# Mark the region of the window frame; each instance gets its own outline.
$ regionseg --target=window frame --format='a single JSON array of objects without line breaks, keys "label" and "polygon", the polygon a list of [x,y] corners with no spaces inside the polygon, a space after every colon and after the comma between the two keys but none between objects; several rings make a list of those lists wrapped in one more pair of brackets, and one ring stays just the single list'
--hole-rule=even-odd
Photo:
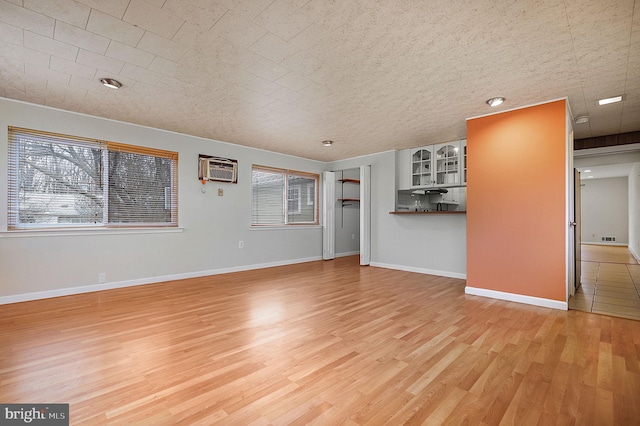
[{"label": "window frame", "polygon": [[[178,228],[178,156],[177,152],[107,141],[96,139],[9,126],[8,131],[8,156],[7,167],[8,179],[7,208],[7,231],[32,232],[58,230],[63,231],[121,229],[173,229]],[[99,172],[99,178],[102,182],[103,214],[101,221],[94,223],[20,223],[20,189],[20,141],[21,137],[78,147],[100,150],[102,159]],[[164,188],[170,188],[171,199],[169,201],[169,209],[164,209],[170,211],[170,222],[109,222],[109,154],[114,152],[126,153],[168,159],[170,163],[170,186]],[[71,191],[63,194],[74,194]]]},{"label": "window frame", "polygon": [[[253,164],[251,170],[252,177],[251,182],[251,210],[250,215],[251,227],[256,229],[263,228],[292,227],[318,226],[320,223],[318,196],[320,188],[320,174],[295,170],[272,167]],[[282,196],[283,206],[283,223],[254,223],[253,219],[254,213],[254,203],[253,198],[254,194],[253,179],[254,170],[258,170],[262,172],[284,174],[284,183]],[[292,184],[293,188],[298,187],[298,196],[296,205],[298,210],[291,212],[288,211],[289,197],[289,176],[313,179],[315,183],[315,186],[313,203],[309,204],[307,199],[306,205],[313,205],[314,220],[305,222],[289,222],[288,218],[290,214],[293,215],[298,215],[302,214],[301,210],[303,193],[300,184]]]}]

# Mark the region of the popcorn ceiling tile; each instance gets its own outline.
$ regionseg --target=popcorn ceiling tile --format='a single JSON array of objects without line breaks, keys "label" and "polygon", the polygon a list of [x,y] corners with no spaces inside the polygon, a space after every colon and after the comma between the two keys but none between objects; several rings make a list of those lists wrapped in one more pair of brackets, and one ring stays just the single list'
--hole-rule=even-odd
[{"label": "popcorn ceiling tile", "polygon": [[282,0],[275,0],[271,5],[255,18],[254,22],[285,40],[289,40],[312,24],[312,20],[305,15],[288,4]]},{"label": "popcorn ceiling tile", "polygon": [[0,21],[4,22],[47,37],[53,37],[55,20],[49,17],[4,1],[0,1]]},{"label": "popcorn ceiling tile", "polygon": [[57,22],[55,28],[54,39],[74,46],[100,54],[104,54],[105,53],[110,41],[108,38],[89,32],[63,22]]},{"label": "popcorn ceiling tile", "polygon": [[277,36],[271,33],[267,33],[260,39],[251,46],[250,50],[262,56],[275,62],[279,63],[289,58],[298,52],[299,48],[283,40]]},{"label": "popcorn ceiling tile", "polygon": [[68,73],[56,71],[51,69],[31,64],[25,64],[25,76],[28,78],[32,78],[41,79],[57,83],[64,84],[68,84],[70,79],[70,74]]},{"label": "popcorn ceiling tile", "polygon": [[265,29],[238,15],[236,15],[232,12],[228,12],[215,23],[210,32],[210,34],[216,37],[222,37],[239,45],[246,48],[252,45],[267,33]]},{"label": "popcorn ceiling tile", "polygon": [[288,71],[287,69],[269,60],[262,58],[255,64],[251,71],[253,73],[270,81],[274,81],[286,74]]},{"label": "popcorn ceiling tile", "polygon": [[301,75],[306,76],[311,74],[316,71],[320,68],[322,64],[320,60],[316,58],[312,55],[306,52],[299,52],[291,57],[285,60],[282,65],[291,70]]},{"label": "popcorn ceiling tile", "polygon": [[263,95],[268,95],[274,92],[282,87],[281,85],[271,81],[265,79],[260,77],[256,77],[244,84],[245,87],[249,89],[259,93]]},{"label": "popcorn ceiling tile", "polygon": [[169,11],[182,19],[196,24],[205,28],[209,29],[229,10],[226,6],[213,2],[205,2],[198,0],[167,0],[162,7],[163,10]]},{"label": "popcorn ceiling tile", "polygon": [[170,60],[177,61],[184,55],[185,51],[184,47],[177,43],[159,36],[151,32],[147,31],[143,36],[137,46],[139,49],[161,56]]},{"label": "popcorn ceiling tile", "polygon": [[238,15],[250,20],[253,20],[271,4],[274,0],[217,0],[216,2],[228,8]]},{"label": "popcorn ceiling tile", "polygon": [[154,58],[153,54],[132,47],[115,41],[112,41],[105,55],[106,56],[136,65],[146,68],[148,67]]},{"label": "popcorn ceiling tile", "polygon": [[123,67],[125,62],[118,59],[111,58],[88,51],[80,49],[76,62],[83,65],[94,66],[111,74],[119,74]]},{"label": "popcorn ceiling tile", "polygon": [[65,43],[60,42],[47,37],[42,36],[38,34],[26,31],[24,33],[24,46],[31,49],[56,56],[73,61],[75,61],[78,52],[78,48]]},{"label": "popcorn ceiling tile", "polygon": [[109,1],[101,0],[78,0],[79,2],[99,11],[120,19],[122,18],[125,12],[130,0],[107,0]]},{"label": "popcorn ceiling tile", "polygon": [[96,68],[90,66],[79,64],[75,62],[59,58],[52,55],[49,67],[53,70],[62,72],[88,79],[93,79],[95,76]]},{"label": "popcorn ceiling tile", "polygon": [[123,18],[124,21],[153,32],[165,38],[170,39],[174,36],[184,21],[169,10],[163,10],[157,7],[151,5],[143,0],[131,0]]},{"label": "popcorn ceiling tile", "polygon": [[[37,65],[43,67],[48,67],[50,56],[49,54],[11,44],[0,45],[0,53],[8,58],[10,58],[15,61]],[[8,61],[3,59],[3,62]]]},{"label": "popcorn ceiling tile", "polygon": [[154,71],[134,65],[126,63],[119,75],[138,81],[153,85],[158,83],[162,76],[163,75]]},{"label": "popcorn ceiling tile", "polygon": [[0,22],[0,38],[3,42],[17,45],[22,46],[23,44],[23,29],[7,24],[3,22]]},{"label": "popcorn ceiling tile", "polygon": [[175,76],[178,67],[178,63],[167,59],[157,55],[149,66],[149,69],[165,75]]},{"label": "popcorn ceiling tile", "polygon": [[46,1],[38,0],[24,0],[24,7],[42,14],[75,26],[81,28],[85,28],[87,23],[88,18],[90,11],[90,7],[72,0],[50,0]]},{"label": "popcorn ceiling tile", "polygon": [[310,85],[313,81],[292,71],[275,80],[280,85],[295,91],[299,91]]},{"label": "popcorn ceiling tile", "polygon": [[98,11],[94,9],[91,13],[89,19],[87,26],[87,30],[106,37],[131,46],[136,46],[144,34],[144,30],[133,25],[122,21],[104,13]]},{"label": "popcorn ceiling tile", "polygon": [[335,29],[351,21],[365,12],[359,2],[341,1],[309,1],[304,3],[301,11],[315,22],[330,30]]},{"label": "popcorn ceiling tile", "polygon": [[170,39],[173,41],[188,48],[201,49],[208,45],[211,38],[208,28],[186,21],[181,27],[175,35]]}]

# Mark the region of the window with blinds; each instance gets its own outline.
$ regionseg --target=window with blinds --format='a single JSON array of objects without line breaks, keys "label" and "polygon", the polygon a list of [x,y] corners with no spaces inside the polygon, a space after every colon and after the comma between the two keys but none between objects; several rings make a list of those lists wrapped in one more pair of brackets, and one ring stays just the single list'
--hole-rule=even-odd
[{"label": "window with blinds", "polygon": [[177,227],[177,152],[172,152],[71,136],[9,127],[8,228],[13,230],[88,226],[97,227]]},{"label": "window with blinds", "polygon": [[319,175],[315,174],[253,165],[252,170],[252,225],[256,226],[271,225],[303,225],[318,224],[318,214],[317,195],[319,179]]}]

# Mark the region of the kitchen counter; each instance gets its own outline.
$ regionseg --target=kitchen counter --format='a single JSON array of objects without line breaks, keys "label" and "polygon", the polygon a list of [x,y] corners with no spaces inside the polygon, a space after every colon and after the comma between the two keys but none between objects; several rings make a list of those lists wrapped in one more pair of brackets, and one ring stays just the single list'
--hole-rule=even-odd
[{"label": "kitchen counter", "polygon": [[405,211],[394,211],[388,213],[390,214],[403,215],[432,215],[436,214],[438,215],[445,214],[466,214],[466,211],[429,211],[425,212]]}]

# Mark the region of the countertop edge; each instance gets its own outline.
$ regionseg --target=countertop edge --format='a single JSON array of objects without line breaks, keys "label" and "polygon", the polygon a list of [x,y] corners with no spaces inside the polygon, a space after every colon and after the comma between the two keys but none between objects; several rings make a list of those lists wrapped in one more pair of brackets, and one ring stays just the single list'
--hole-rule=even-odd
[{"label": "countertop edge", "polygon": [[431,215],[452,214],[465,214],[468,212],[464,211],[431,211],[423,212],[401,211],[392,211],[388,213],[390,214],[399,215]]}]

